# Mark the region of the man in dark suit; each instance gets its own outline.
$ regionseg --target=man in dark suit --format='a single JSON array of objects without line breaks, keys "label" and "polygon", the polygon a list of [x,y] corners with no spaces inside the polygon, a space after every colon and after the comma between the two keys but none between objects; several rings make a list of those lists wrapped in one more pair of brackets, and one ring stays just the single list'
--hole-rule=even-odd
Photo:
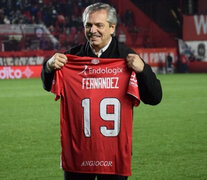
[{"label": "man in dark suit", "polygon": [[[129,69],[131,69],[136,73],[138,81],[138,85],[141,101],[146,104],[155,105],[161,102],[162,96],[162,90],[160,82],[152,70],[150,66],[143,61],[133,50],[121,43],[119,43],[115,36],[115,31],[117,23],[117,14],[115,9],[111,6],[107,4],[100,3],[96,3],[91,5],[87,7],[83,13],[83,17],[84,33],[87,40],[84,44],[75,47],[64,53],[57,53],[52,57],[48,60],[44,62],[41,75],[43,86],[45,90],[50,91],[51,89],[53,79],[55,70],[60,69],[67,63],[67,59],[66,54],[70,54],[79,56],[83,57],[84,56],[106,58],[122,58],[126,60],[126,63]],[[98,179],[109,180],[122,180],[127,179],[127,176],[121,176],[116,174],[112,175],[108,174],[87,174],[75,172],[65,172],[65,180],[69,179],[73,180],[74,179],[95,179],[96,175]]]}]

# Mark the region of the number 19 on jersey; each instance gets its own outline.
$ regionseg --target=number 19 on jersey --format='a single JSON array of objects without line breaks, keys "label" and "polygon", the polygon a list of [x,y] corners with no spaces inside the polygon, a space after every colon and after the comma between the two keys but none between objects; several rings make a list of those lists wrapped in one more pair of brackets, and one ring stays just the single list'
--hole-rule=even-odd
[{"label": "number 19 on jersey", "polygon": [[[100,132],[103,136],[112,137],[118,136],[118,135],[120,131],[120,124],[121,110],[121,106],[120,101],[116,98],[105,98],[101,100],[99,104],[99,113],[102,120],[107,121],[114,121],[114,125],[113,129],[109,129],[105,126],[101,126],[100,128]],[[84,113],[83,117],[84,125],[84,133],[85,137],[91,137],[91,100],[88,98],[86,98],[82,100],[83,113]],[[114,110],[113,109],[113,113],[108,113],[107,110],[107,106],[113,106]]]}]

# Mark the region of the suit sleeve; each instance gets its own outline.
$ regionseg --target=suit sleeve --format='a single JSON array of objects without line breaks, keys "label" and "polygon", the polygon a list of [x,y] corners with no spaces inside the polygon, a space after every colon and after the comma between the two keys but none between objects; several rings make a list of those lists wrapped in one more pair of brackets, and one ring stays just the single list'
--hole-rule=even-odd
[{"label": "suit sleeve", "polygon": [[42,66],[41,74],[41,78],[43,86],[44,89],[48,91],[50,91],[52,86],[52,83],[54,75],[54,71],[48,72],[46,69],[46,62],[48,61],[45,61]]},{"label": "suit sleeve", "polygon": [[[41,78],[43,86],[43,88],[47,91],[51,91],[52,84],[55,72],[55,71],[48,72],[46,69],[46,64],[49,59],[45,61],[42,66],[41,74]],[[77,49],[74,48],[75,50],[72,49],[64,52],[64,54],[72,54],[76,55],[75,54],[77,50]],[[79,46],[78,48],[80,48]]]},{"label": "suit sleeve", "polygon": [[[140,98],[143,103],[151,105],[155,105],[160,103],[162,98],[162,90],[160,81],[157,78],[155,74],[152,70],[150,66],[151,65],[146,64],[143,59],[143,61],[145,64],[143,72],[139,73],[137,73],[138,86],[139,90]],[[119,49],[120,57],[125,59],[129,53],[137,54],[136,53],[136,52],[126,46],[119,44]]]},{"label": "suit sleeve", "polygon": [[137,77],[139,86],[139,90],[141,101],[146,104],[153,105],[159,104],[161,102],[162,96],[162,89],[160,81],[157,78],[154,72],[152,71],[151,67],[147,64],[145,64],[143,72],[139,73],[137,73]]}]

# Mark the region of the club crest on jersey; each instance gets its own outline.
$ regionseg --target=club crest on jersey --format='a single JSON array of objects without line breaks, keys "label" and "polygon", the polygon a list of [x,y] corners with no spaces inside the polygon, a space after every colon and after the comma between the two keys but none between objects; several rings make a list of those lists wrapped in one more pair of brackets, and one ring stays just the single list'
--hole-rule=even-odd
[{"label": "club crest on jersey", "polygon": [[91,62],[93,64],[99,64],[100,61],[97,59],[92,59]]}]

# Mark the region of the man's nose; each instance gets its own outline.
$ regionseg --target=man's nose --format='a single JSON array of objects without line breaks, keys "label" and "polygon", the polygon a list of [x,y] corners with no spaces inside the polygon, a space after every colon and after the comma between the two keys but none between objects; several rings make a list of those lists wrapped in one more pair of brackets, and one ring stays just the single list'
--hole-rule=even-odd
[{"label": "man's nose", "polygon": [[94,25],[92,25],[90,29],[91,34],[92,33],[97,32],[97,27]]}]

